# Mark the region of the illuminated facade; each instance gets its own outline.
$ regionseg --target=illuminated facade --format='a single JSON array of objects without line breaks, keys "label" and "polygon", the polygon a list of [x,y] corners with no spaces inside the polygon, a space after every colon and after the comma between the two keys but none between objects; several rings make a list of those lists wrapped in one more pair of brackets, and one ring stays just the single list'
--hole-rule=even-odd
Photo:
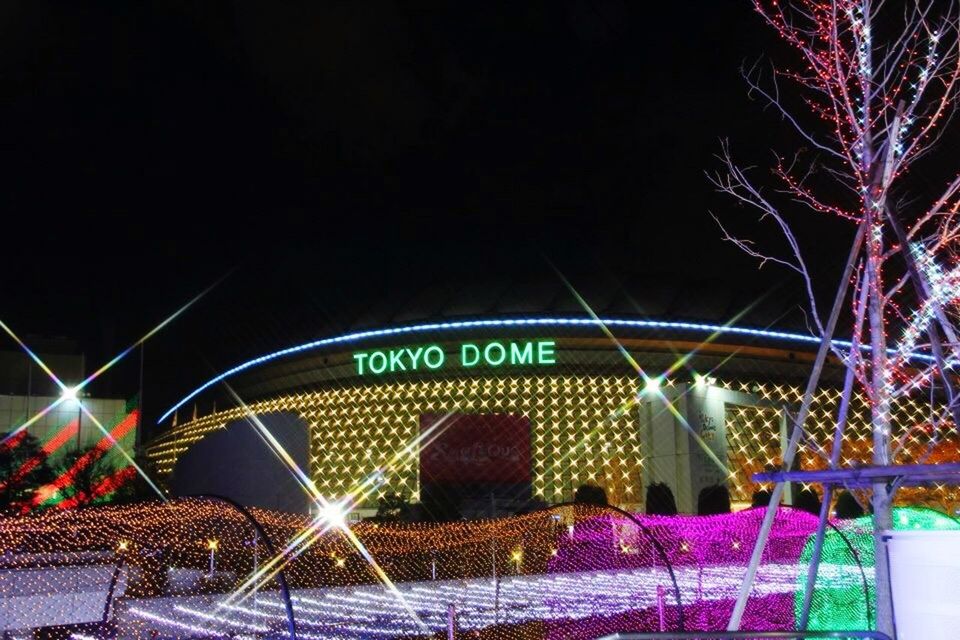
[{"label": "illuminated facade", "polygon": [[[105,435],[94,423],[94,419],[107,429],[117,424],[129,413],[128,401],[122,399],[82,398],[83,407],[92,415],[92,419],[82,411],[76,400],[59,401],[59,396],[20,396],[0,395],[0,423],[15,428],[35,416],[41,416],[31,422],[26,430],[44,444],[51,460],[56,460],[69,451],[95,446]],[[116,439],[129,451],[135,447],[135,426]],[[50,405],[55,405],[55,409],[44,412]]]},{"label": "illuminated facade", "polygon": [[[106,436],[96,423],[109,430],[123,422],[123,428],[113,435],[125,450],[133,450],[136,445],[136,426],[129,427],[123,420],[132,409],[125,398],[92,398],[84,391],[80,400],[84,409],[75,397],[63,397],[63,390],[24,350],[0,351],[0,423],[3,427],[2,431],[12,431],[27,423],[26,431],[39,440],[51,463],[58,463],[64,454],[95,446]],[[30,343],[36,356],[67,385],[72,387],[86,378],[86,361],[74,342],[63,338],[31,338]],[[111,454],[118,462],[122,462],[120,454]]]},{"label": "illuminated facade", "polygon": [[[567,502],[581,483],[602,485],[612,503],[641,508],[647,484],[662,480],[672,487],[682,511],[694,511],[699,488],[726,480],[734,500],[748,503],[755,488],[749,474],[779,463],[782,439],[782,407],[797,405],[816,341],[804,335],[687,323],[617,320],[604,322],[613,339],[594,322],[566,318],[442,323],[364,332],[322,340],[267,355],[222,374],[180,403],[180,409],[211,395],[226,378],[256,415],[284,412],[298,415],[309,432],[309,473],[321,495],[339,497],[376,476],[375,488],[366,494],[366,504],[391,491],[417,498],[419,491],[416,439],[422,414],[519,414],[531,420],[532,490],[548,502]],[[237,406],[180,423],[152,443],[147,453],[162,474],[173,473],[179,457],[205,436],[245,416]],[[956,459],[957,441],[926,428],[924,402],[904,398],[895,409],[904,460],[930,454],[937,459]],[[800,447],[804,467],[820,467],[829,445],[839,392],[828,385],[836,382],[837,367],[827,372],[825,387],[818,392],[809,419],[810,440]],[[867,406],[856,398],[842,453],[845,463],[870,459]],[[952,489],[936,487],[911,496],[950,507],[956,498]]]}]

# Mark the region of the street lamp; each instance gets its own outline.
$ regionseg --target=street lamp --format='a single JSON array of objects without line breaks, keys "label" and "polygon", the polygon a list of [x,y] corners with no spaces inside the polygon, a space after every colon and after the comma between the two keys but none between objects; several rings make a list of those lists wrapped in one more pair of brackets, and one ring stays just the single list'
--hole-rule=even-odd
[{"label": "street lamp", "polygon": [[219,547],[219,541],[215,539],[207,539],[207,548],[209,551],[209,575],[213,576],[215,572],[215,554]]},{"label": "street lamp", "polygon": [[651,394],[657,393],[660,389],[663,379],[662,375],[655,377],[645,377],[645,385],[644,389],[646,393]]},{"label": "street lamp", "polygon": [[75,402],[77,406],[77,414],[78,418],[76,448],[79,453],[81,445],[82,406],[79,397],[80,392],[79,387],[64,387],[61,393],[61,398],[65,403]]}]

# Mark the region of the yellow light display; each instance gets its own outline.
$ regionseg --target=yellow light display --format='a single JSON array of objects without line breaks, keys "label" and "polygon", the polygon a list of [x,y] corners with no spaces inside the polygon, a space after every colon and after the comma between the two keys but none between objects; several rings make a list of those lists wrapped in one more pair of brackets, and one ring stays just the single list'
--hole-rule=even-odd
[{"label": "yellow light display", "polygon": [[[632,376],[545,375],[459,378],[408,381],[325,389],[275,398],[249,405],[256,415],[285,411],[296,412],[310,427],[310,474],[322,496],[340,496],[383,467],[382,485],[372,498],[394,491],[418,499],[418,456],[405,456],[391,466],[387,462],[417,437],[421,413],[509,413],[525,415],[532,421],[533,490],[550,503],[570,500],[579,484],[592,483],[602,486],[613,504],[637,504],[643,501],[642,473],[644,452],[636,400],[639,382]],[[749,478],[754,473],[780,464],[779,409],[738,407],[728,409],[726,419],[729,465],[734,471],[730,489],[732,500],[749,502],[756,486]],[[901,398],[894,408],[895,435],[905,442],[898,461],[916,460],[930,452],[937,461],[960,460],[956,440],[927,429],[927,401]],[[180,454],[206,435],[244,416],[244,409],[236,408],[201,417],[179,426],[155,442],[147,452],[160,474],[170,474]],[[827,388],[817,391],[806,427],[809,435],[799,452],[804,468],[819,468],[828,455],[840,391]],[[854,396],[842,451],[843,464],[868,461],[870,456],[869,410],[863,395]],[[750,381],[716,381],[716,386],[752,394],[775,406],[798,404],[803,391],[796,385]],[[901,498],[949,508],[960,502],[960,493],[953,487],[901,490]]]},{"label": "yellow light display", "polygon": [[[311,428],[310,473],[321,495],[337,496],[363,481],[370,473],[383,466],[418,435],[421,413],[511,413],[529,416],[533,427],[533,491],[549,501],[570,500],[578,485],[589,482],[603,486],[612,502],[634,502],[642,482],[642,458],[636,411],[618,410],[630,404],[636,393],[636,379],[625,376],[520,376],[516,377],[449,379],[403,382],[322,390],[279,398],[249,405],[255,414],[296,411]],[[148,454],[162,475],[170,473],[179,455],[207,434],[243,416],[242,408],[212,414],[180,426],[151,447]],[[396,491],[418,498],[418,472],[416,455],[386,469],[378,495]]]},{"label": "yellow light display", "polygon": [[[755,473],[781,464],[779,437],[780,411],[773,408],[740,407],[727,411],[726,420],[730,467],[735,470],[736,476],[730,487],[732,500],[749,502],[754,491],[759,488],[750,478]],[[894,439],[903,443],[894,463],[901,463],[960,461],[960,447],[952,424],[941,425],[939,433],[929,425],[930,408],[928,398],[899,398],[893,409]],[[797,448],[801,466],[805,469],[821,469],[827,467],[841,394],[838,389],[825,388],[817,390],[805,428],[808,438]],[[872,453],[869,404],[863,394],[854,394],[841,450],[841,465],[870,464]],[[941,509],[952,509],[960,504],[960,490],[956,487],[940,486],[904,488],[897,493],[896,500],[899,504],[924,504]],[[772,383],[736,382],[725,386],[740,391],[753,394],[775,405],[799,405],[803,393],[801,387]]]}]

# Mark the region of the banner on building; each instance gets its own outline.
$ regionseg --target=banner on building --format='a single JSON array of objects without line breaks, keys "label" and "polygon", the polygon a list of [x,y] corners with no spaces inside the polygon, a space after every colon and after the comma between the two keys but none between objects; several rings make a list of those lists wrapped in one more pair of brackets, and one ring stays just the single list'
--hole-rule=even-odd
[{"label": "banner on building", "polygon": [[464,502],[496,503],[529,501],[531,495],[532,475],[531,422],[526,416],[508,414],[423,414],[420,418],[421,445],[419,458],[421,494],[425,504],[440,499],[448,506],[462,508]]}]

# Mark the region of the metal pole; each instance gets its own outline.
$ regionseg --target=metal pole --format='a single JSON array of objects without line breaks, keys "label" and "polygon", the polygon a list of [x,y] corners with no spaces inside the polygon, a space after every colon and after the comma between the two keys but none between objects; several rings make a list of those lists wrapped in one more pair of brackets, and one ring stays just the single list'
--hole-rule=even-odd
[{"label": "metal pole", "polygon": [[[814,546],[807,574],[804,597],[801,613],[797,625],[799,630],[806,630],[809,620],[810,607],[817,574],[822,554],[822,548],[825,536],[825,531],[833,490],[833,484],[825,483]],[[843,436],[848,416],[854,378],[854,367],[848,367],[846,372],[831,452],[830,465],[832,469],[837,467],[842,449]],[[858,304],[858,309],[865,307],[867,288],[863,287]],[[851,347],[852,352],[860,347],[856,332]]]},{"label": "metal pole", "polygon": [[[865,227],[862,223],[858,230],[836,293],[832,309],[819,346],[813,367],[783,460],[784,469],[790,469],[809,410],[830,347],[852,273],[864,239]],[[784,489],[784,483],[778,482],[774,487],[748,567],[733,611],[727,627],[728,631],[738,630],[756,574]]]},{"label": "metal pole", "polygon": [[31,410],[32,388],[32,361],[28,358],[27,362],[28,366],[27,387],[27,405],[26,418],[28,419],[32,414]]},{"label": "metal pole", "polygon": [[[82,413],[81,392],[78,388],[75,395],[76,395],[75,401],[77,402],[78,417],[77,436],[77,452],[79,453],[82,447],[82,441],[81,437],[82,431]],[[81,359],[79,380],[83,381],[85,372],[85,354],[81,354]]]},{"label": "metal pole", "polygon": [[500,585],[499,578],[497,574],[496,559],[496,545],[495,540],[492,543],[492,562],[493,566],[494,594],[495,597],[494,602],[494,624],[499,624],[499,599]]},{"label": "metal pole", "polygon": [[659,630],[662,632],[666,630],[664,604],[664,593],[662,585],[657,585],[657,600],[659,623]]},{"label": "metal pole", "polygon": [[447,609],[447,636],[448,640],[455,640],[456,632],[456,605],[450,602]]},{"label": "metal pole", "polygon": [[140,349],[139,376],[138,413],[137,425],[135,435],[135,455],[140,453],[142,441],[143,415],[143,392],[144,356],[145,342],[140,342]]},{"label": "metal pole", "polygon": [[78,418],[77,432],[76,449],[78,453],[81,449],[81,444],[82,408],[80,399],[79,395],[80,393],[78,390],[76,400],[77,404]]},{"label": "metal pole", "polygon": [[104,625],[109,624],[116,587],[126,560],[125,555],[121,554],[118,559],[111,577],[106,600],[102,621]]},{"label": "metal pole", "polygon": [[[255,529],[254,546],[254,575],[259,575],[259,533]],[[257,609],[258,599],[258,590],[259,586],[258,582],[254,582],[253,593],[254,608]]]},{"label": "metal pole", "polygon": [[[266,548],[271,557],[278,558],[275,546],[257,519],[244,507],[230,498],[211,494],[199,494],[189,497],[200,499],[215,500],[230,506],[241,514],[254,528],[263,539]],[[296,622],[289,590],[284,571],[281,567],[276,576],[286,613],[288,631],[290,640],[297,640],[296,629]]]},{"label": "metal pole", "polygon": [[[785,405],[781,408],[781,412],[779,424],[780,438],[781,458],[786,459],[786,452],[789,447],[789,437],[790,433],[789,426],[789,416],[787,406]],[[792,483],[787,483],[784,488],[784,503],[793,506],[793,487]]]}]

